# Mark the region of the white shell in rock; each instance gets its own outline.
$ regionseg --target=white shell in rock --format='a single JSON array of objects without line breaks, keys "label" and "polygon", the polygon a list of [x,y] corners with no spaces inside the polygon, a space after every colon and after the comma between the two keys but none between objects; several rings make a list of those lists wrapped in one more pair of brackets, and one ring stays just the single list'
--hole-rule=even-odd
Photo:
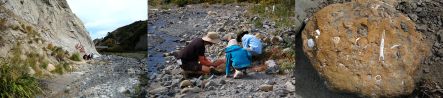
[{"label": "white shell in rock", "polygon": [[313,48],[315,45],[314,41],[312,40],[314,39],[308,39],[307,44],[308,42],[308,47],[311,48]]}]

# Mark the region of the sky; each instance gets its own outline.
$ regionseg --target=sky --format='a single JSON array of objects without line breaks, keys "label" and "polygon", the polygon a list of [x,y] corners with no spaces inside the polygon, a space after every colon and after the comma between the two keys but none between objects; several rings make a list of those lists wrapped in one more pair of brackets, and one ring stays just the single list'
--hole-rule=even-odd
[{"label": "sky", "polygon": [[109,31],[111,32],[118,28],[129,24],[139,20],[147,20],[147,0],[67,0],[69,5],[71,9],[81,20],[89,32],[92,39],[101,38],[105,37]]}]

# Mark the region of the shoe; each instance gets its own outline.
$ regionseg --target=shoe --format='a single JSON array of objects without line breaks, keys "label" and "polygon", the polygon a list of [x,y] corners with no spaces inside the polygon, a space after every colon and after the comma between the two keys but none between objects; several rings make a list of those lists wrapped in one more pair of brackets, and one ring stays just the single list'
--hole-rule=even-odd
[{"label": "shoe", "polygon": [[181,59],[179,59],[176,61],[178,65],[182,65],[182,63]]},{"label": "shoe", "polygon": [[237,70],[235,70],[235,72],[233,76],[234,79],[238,79],[239,78],[242,76],[242,72]]},{"label": "shoe", "polygon": [[243,75],[247,76],[247,70],[245,69],[246,70],[242,70]]}]

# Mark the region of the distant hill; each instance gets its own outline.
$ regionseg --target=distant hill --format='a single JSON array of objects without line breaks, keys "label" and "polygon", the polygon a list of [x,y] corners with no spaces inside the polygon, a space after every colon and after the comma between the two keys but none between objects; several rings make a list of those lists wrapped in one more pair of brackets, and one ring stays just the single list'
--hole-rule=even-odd
[{"label": "distant hill", "polygon": [[97,49],[98,51],[113,52],[117,52],[138,51],[143,51],[147,50],[147,22],[146,20],[144,21],[137,21],[128,25],[119,28],[114,31],[110,32],[102,39],[95,39],[94,42],[96,46],[106,46],[109,48],[103,49]]}]

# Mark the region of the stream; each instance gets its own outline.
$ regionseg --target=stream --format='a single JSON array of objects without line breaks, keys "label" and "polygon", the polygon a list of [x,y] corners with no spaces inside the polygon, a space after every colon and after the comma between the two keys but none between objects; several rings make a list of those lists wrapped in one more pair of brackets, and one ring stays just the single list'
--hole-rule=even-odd
[{"label": "stream", "polygon": [[[163,20],[159,19],[158,21],[155,21],[153,25],[149,26],[148,27],[148,37],[150,36],[157,37],[153,39],[158,39],[156,40],[152,40],[154,41],[153,44],[149,43],[148,47],[148,76],[154,75],[152,74],[157,73],[158,69],[162,69],[162,65],[165,65],[165,59],[162,53],[174,51],[176,46],[178,46],[178,41],[180,38],[173,36],[167,34],[167,33],[159,31],[158,29],[166,26],[166,22]],[[149,46],[149,45],[153,45],[151,46]]]}]

